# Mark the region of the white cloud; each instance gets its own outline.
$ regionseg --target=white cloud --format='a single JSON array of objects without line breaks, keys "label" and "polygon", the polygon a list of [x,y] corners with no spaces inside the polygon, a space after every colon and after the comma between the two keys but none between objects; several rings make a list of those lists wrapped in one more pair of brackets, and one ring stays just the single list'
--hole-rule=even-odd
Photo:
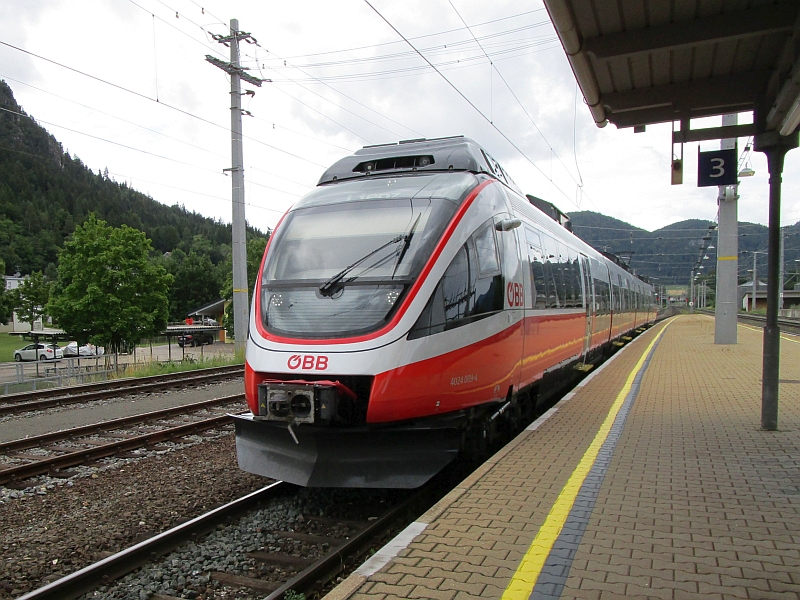
[{"label": "white cloud", "polygon": [[[716,213],[716,190],[695,188],[696,144],[685,145],[685,185],[669,184],[671,149],[669,125],[652,126],[643,135],[614,128],[597,129],[579,96],[576,111],[574,78],[541,3],[453,1],[478,37],[518,28],[518,32],[482,40],[491,53],[529,45],[515,52],[496,55],[496,65],[524,106],[523,110],[482,58],[465,30],[433,35],[462,27],[448,0],[397,3],[375,0],[374,6],[434,62],[461,60],[440,69],[525,154],[524,157],[438,75],[428,69],[387,73],[426,65],[365,2],[305,0],[283,3],[204,1],[205,13],[191,0],[90,3],[6,1],[0,5],[0,39],[135,92],[130,93],[6,47],[0,47],[0,77],[6,78],[21,105],[37,119],[64,126],[44,125],[70,150],[96,171],[105,168],[165,204],[179,203],[208,216],[230,220],[230,179],[221,172],[230,164],[229,85],[225,73],[205,62],[204,55],[228,51],[200,29],[223,34],[231,16],[258,39],[261,46],[243,45],[243,63],[272,80],[242,102],[256,117],[244,119],[248,220],[262,228],[274,225],[288,206],[316,183],[326,166],[362,145],[412,138],[463,134],[474,138],[499,160],[525,191],[549,199],[568,212],[583,209],[599,211],[650,230],[687,218],[713,219]],[[741,185],[740,220],[766,223],[768,190],[765,158],[755,153],[751,163],[757,174]],[[784,224],[800,220],[800,152],[788,154],[784,176]],[[326,79],[329,87],[309,79],[309,74],[322,78],[359,75],[354,79]],[[582,195],[574,182],[579,178],[574,149],[584,185]],[[313,63],[337,63],[322,67],[292,68]],[[548,142],[536,130],[524,111],[532,117]],[[381,60],[341,62],[389,55]]]}]

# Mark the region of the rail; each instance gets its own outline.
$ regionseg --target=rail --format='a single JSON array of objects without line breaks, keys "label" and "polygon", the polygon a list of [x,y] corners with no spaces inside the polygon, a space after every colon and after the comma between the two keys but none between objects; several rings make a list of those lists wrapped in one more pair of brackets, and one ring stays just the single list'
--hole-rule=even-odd
[{"label": "rail", "polygon": [[[800,319],[796,319],[787,317],[778,318],[778,326],[784,332],[800,334]],[[766,324],[766,317],[762,315],[758,315],[743,313],[739,313],[737,317],[739,321],[756,325],[763,328]],[[706,309],[698,309],[693,312],[714,316],[714,311]]]},{"label": "rail", "polygon": [[112,456],[121,452],[137,449],[155,443],[183,437],[205,430],[217,428],[231,423],[232,416],[226,414],[156,431],[131,438],[107,443],[89,448],[83,448],[64,454],[43,459],[30,463],[0,469],[0,486],[13,481],[26,479],[61,469]]},{"label": "rail", "polygon": [[253,504],[273,496],[288,486],[282,482],[277,482],[229,503],[160,534],[56,581],[22,596],[17,600],[66,600],[76,598],[126,574],[168,552],[186,542],[211,531],[221,522],[250,508]]},{"label": "rail", "polygon": [[160,410],[143,413],[102,422],[19,439],[0,443],[0,453],[4,453],[40,447],[54,442],[67,440],[80,436],[85,436],[113,430],[140,423],[185,414],[189,411],[201,410],[245,399],[243,394],[238,394]]},{"label": "rail", "polygon": [[[257,503],[296,488],[279,481],[158,535],[22,596],[17,600],[67,600],[79,597],[124,576],[134,570],[155,560],[189,541],[195,541],[222,523],[243,514]],[[412,514],[422,506],[426,506],[440,497],[444,482],[432,481],[373,521],[354,523],[360,530],[347,539],[325,538],[331,545],[331,549],[314,562],[283,583],[217,572],[212,573],[213,578],[239,586],[268,593],[264,600],[286,598],[292,590],[296,597],[330,581],[345,568],[347,562],[352,563],[369,551],[379,537],[388,531],[405,513]],[[269,555],[268,560],[276,564],[299,565],[306,561],[293,556]],[[296,539],[312,538],[316,540],[321,536],[282,532]]]},{"label": "rail", "polygon": [[[0,398],[0,402],[9,402],[19,400],[40,399],[52,397],[74,395],[96,390],[108,390],[122,388],[133,385],[138,385],[146,383],[165,382],[176,379],[184,378],[192,374],[208,375],[215,374],[223,375],[224,374],[239,375],[243,374],[243,365],[230,365],[226,366],[206,368],[167,374],[142,377],[129,377],[99,382],[87,383],[65,387],[59,387],[4,394]],[[39,377],[40,382],[59,377]],[[13,383],[6,383],[4,388],[8,389],[8,385],[17,385]],[[67,378],[63,374],[61,378]]]},{"label": "rail", "polygon": [[98,387],[80,386],[75,388],[52,390],[40,395],[33,392],[0,397],[0,416],[49,408],[68,404],[85,403],[93,400],[104,399],[121,395],[155,391],[180,385],[203,383],[216,379],[239,376],[243,368],[238,367],[234,369],[228,367],[222,368],[227,370],[213,369],[178,373],[156,378],[126,379],[122,385],[113,385],[91,384]]}]

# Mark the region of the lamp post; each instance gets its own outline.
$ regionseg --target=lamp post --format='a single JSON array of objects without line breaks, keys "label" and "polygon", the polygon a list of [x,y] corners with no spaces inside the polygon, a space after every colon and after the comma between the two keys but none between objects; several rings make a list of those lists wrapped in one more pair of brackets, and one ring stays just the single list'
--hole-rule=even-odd
[{"label": "lamp post", "polygon": [[757,254],[767,254],[767,252],[761,251],[753,251],[753,284],[752,301],[751,312],[755,312],[757,301],[758,281],[757,274]]}]

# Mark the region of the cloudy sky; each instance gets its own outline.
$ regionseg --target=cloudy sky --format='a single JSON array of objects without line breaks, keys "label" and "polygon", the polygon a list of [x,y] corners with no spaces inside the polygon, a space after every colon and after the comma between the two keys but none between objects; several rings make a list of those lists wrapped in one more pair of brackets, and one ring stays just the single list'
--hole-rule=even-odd
[{"label": "cloudy sky", "polygon": [[[273,226],[288,207],[314,186],[327,165],[363,146],[414,138],[465,135],[477,140],[502,164],[524,191],[550,200],[566,212],[594,210],[650,230],[689,218],[714,220],[716,213],[716,188],[696,188],[697,143],[685,145],[685,185],[670,186],[671,125],[649,126],[644,134],[614,127],[596,128],[580,96],[566,58],[541,2],[450,0],[407,1],[359,0],[270,2],[203,0],[92,0],[80,3],[54,0],[2,0],[0,14],[0,77],[8,82],[21,106],[94,171],[101,170],[166,204],[179,204],[204,215],[230,222],[230,179],[222,171],[230,165],[229,83],[227,75],[204,60],[207,53],[227,61],[229,49],[213,40],[211,34],[226,34],[232,17],[259,42],[242,46],[242,60],[254,76],[273,80],[242,99],[251,116],[244,117],[247,221],[262,229]],[[757,172],[740,186],[739,220],[768,223],[766,158],[753,152],[748,163]],[[788,154],[784,176],[782,225],[800,221],[800,151]],[[718,149],[719,142],[703,142],[701,150]],[[742,115],[739,122],[751,122],[751,115]],[[740,152],[748,140],[739,139]],[[415,50],[436,67],[438,74]]]}]

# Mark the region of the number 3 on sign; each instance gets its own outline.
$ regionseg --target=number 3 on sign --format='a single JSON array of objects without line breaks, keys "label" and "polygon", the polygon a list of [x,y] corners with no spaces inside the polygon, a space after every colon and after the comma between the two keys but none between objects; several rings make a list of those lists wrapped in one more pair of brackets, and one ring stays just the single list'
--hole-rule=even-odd
[{"label": "number 3 on sign", "polygon": [[737,163],[737,153],[735,149],[722,150],[698,153],[698,187],[710,186],[731,185],[736,184],[737,172],[735,166]]}]

